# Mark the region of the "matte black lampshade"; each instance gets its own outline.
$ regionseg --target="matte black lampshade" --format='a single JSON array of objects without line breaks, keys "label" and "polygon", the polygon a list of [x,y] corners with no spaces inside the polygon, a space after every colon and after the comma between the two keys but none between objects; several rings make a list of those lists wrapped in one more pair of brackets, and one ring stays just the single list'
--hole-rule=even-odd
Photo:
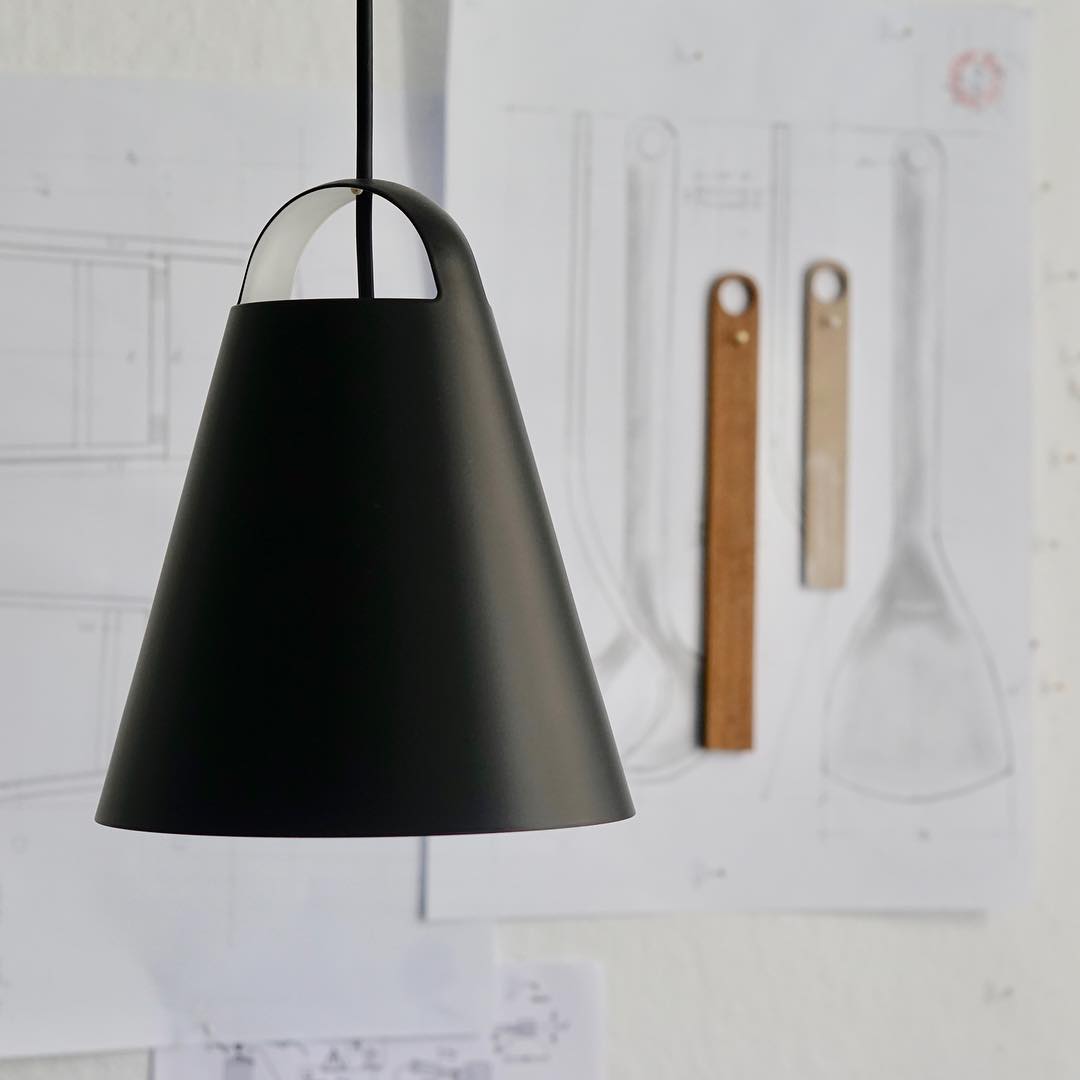
[{"label": "matte black lampshade", "polygon": [[[590,663],[494,324],[469,247],[448,214],[415,191],[384,181],[346,180],[310,191],[281,208],[252,252],[239,304],[231,311],[148,627],[97,814],[100,823],[128,829],[197,834],[308,836],[418,835],[552,828],[621,820],[634,812]],[[413,222],[432,261],[436,299],[288,300],[298,256],[318,224],[363,189],[388,199]]]}]

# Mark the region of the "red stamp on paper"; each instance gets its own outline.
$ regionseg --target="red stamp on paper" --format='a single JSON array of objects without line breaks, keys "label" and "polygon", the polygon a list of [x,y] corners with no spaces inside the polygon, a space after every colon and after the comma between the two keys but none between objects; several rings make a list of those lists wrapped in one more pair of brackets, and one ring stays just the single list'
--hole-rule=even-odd
[{"label": "red stamp on paper", "polygon": [[954,103],[969,110],[980,111],[999,101],[1004,93],[1006,74],[1004,65],[994,52],[972,49],[961,53],[955,57],[949,67],[948,80],[949,93]]}]

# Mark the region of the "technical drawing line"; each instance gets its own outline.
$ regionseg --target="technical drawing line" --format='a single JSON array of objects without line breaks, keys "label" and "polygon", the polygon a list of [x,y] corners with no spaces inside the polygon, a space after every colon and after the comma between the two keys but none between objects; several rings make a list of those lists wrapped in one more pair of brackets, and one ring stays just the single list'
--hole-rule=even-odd
[{"label": "technical drawing line", "polygon": [[207,250],[235,254],[245,257],[249,249],[247,245],[236,242],[187,238],[158,234],[118,233],[82,229],[0,224],[0,243],[8,236],[31,236],[37,239],[43,237],[65,239],[70,242],[82,239],[99,246],[102,236],[107,237],[110,245],[119,248],[129,244],[155,250],[162,248],[169,250],[189,248],[199,251]]},{"label": "technical drawing line", "polygon": [[778,123],[771,126],[770,158],[772,175],[771,192],[770,270],[769,290],[770,310],[767,326],[769,340],[764,351],[768,359],[767,370],[769,380],[766,395],[768,406],[768,469],[771,481],[770,488],[786,518],[795,525],[801,518],[801,508],[798,455],[792,434],[795,400],[801,392],[801,377],[792,357],[790,334],[790,261],[792,198],[792,134],[788,124]]},{"label": "technical drawing line", "polygon": [[86,594],[80,593],[13,590],[0,590],[0,607],[58,608],[68,610],[112,608],[134,611],[149,611],[150,598],[146,596],[136,596],[124,594]]},{"label": "technical drawing line", "polygon": [[[97,792],[104,777],[108,749],[123,704],[122,698],[148,614],[149,602],[121,597],[102,597],[10,591],[0,593],[6,684],[13,701],[22,703],[7,717],[8,739],[14,738],[14,747],[3,757],[4,775],[0,776],[0,803],[46,800]],[[24,664],[25,651],[44,647],[54,650],[54,662],[81,673],[68,689],[70,710],[44,705],[31,665]],[[53,743],[63,746],[64,758],[57,761],[82,767],[49,769],[40,768],[56,752]]]},{"label": "technical drawing line", "polygon": [[[69,292],[70,341],[51,347],[37,343],[49,340],[49,327],[23,323],[33,305],[21,305],[7,320],[7,342],[16,329],[26,338],[0,348],[8,362],[0,366],[0,378],[18,379],[21,399],[34,401],[34,407],[0,414],[0,465],[50,465],[99,461],[168,460],[175,450],[169,443],[173,402],[170,370],[173,293],[173,264],[243,267],[247,250],[236,245],[159,237],[133,237],[109,233],[0,226],[0,284],[9,303],[16,303],[29,266],[47,275],[51,266],[57,275],[56,289]],[[119,290],[144,302],[130,305],[130,321],[100,318],[100,306]],[[124,395],[143,399],[142,406],[124,409]],[[15,400],[14,392],[5,394],[0,382],[0,400]]]},{"label": "technical drawing line", "polygon": [[99,795],[105,773],[101,773],[84,784],[74,785],[68,787],[51,785],[37,789],[31,788],[0,792],[0,806],[20,805],[26,802],[39,801],[59,802],[68,797],[91,797],[96,800]]},{"label": "technical drawing line", "polygon": [[24,784],[30,785],[59,782],[69,782],[93,779],[101,774],[99,770],[89,770],[83,772],[48,774],[20,778],[16,780],[0,780],[0,791],[10,790]]}]

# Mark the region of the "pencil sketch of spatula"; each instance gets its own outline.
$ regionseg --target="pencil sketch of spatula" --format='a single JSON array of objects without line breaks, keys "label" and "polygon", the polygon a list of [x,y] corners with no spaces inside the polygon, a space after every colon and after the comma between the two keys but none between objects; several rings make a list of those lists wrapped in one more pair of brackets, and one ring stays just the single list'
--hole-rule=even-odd
[{"label": "pencil sketch of spatula", "polygon": [[939,526],[937,497],[942,356],[945,152],[936,137],[903,136],[896,145],[893,164],[895,208],[894,240],[895,296],[894,355],[894,521],[891,554],[881,582],[840,663],[827,702],[825,769],[832,778],[865,793],[896,800],[916,801],[945,798],[972,790],[1009,771],[1010,749],[1003,697],[991,656],[947,559]]}]

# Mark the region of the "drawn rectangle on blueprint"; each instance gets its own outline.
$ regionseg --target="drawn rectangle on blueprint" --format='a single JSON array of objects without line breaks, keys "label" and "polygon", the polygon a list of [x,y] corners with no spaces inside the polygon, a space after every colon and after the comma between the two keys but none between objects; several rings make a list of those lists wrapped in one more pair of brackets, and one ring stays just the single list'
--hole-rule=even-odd
[{"label": "drawn rectangle on blueprint", "polygon": [[[971,909],[1008,901],[1025,879],[1028,844],[1029,283],[1028,16],[1003,9],[870,9],[844,3],[744,5],[708,0],[625,5],[475,1],[455,7],[448,95],[448,205],[470,238],[491,299],[586,635],[639,810],[634,821],[562,834],[432,839],[426,906],[432,917],[533,916],[712,908]],[[758,281],[761,307],[753,752],[733,756],[698,750],[705,419],[705,314],[709,282],[735,271]],[[802,279],[808,265],[828,257],[852,272],[848,576],[845,588],[826,594],[801,587]]]},{"label": "drawn rectangle on blueprint", "polygon": [[[195,385],[184,386],[185,369],[174,361],[188,323],[179,309],[190,296],[206,300],[208,277],[215,296],[228,296],[222,285],[232,288],[243,266],[244,252],[240,245],[43,228],[0,226],[0,315],[12,329],[3,342],[4,363],[0,377],[0,462],[162,459],[172,455],[187,456],[194,433],[190,431],[192,390],[204,391],[218,343],[208,343]],[[184,280],[192,269],[198,278]]]},{"label": "drawn rectangle on blueprint", "polygon": [[[149,309],[153,285],[153,268],[99,253],[99,262],[91,262],[94,251],[50,251],[49,236],[34,255],[6,253],[0,231],[0,314],[17,332],[5,341],[5,352],[16,357],[16,364],[5,366],[3,395],[9,410],[0,429],[0,452],[4,457],[89,454],[101,449],[123,453],[151,446],[154,427],[161,421],[153,411],[153,392],[163,379],[161,350],[153,340]],[[146,401],[145,409],[131,409],[132,401]],[[54,311],[61,315],[52,327]]]},{"label": "drawn rectangle on blueprint", "polygon": [[[0,727],[0,803],[84,792],[93,795],[99,788],[145,627],[147,611],[144,604],[126,604],[117,600],[0,595],[0,680],[5,696],[4,722]],[[72,700],[79,702],[80,714],[72,716],[68,713]]]},{"label": "drawn rectangle on blueprint", "polygon": [[[0,162],[0,507],[0,1056],[64,1053],[198,1041],[461,1030],[488,1016],[494,969],[491,929],[431,927],[419,923],[420,840],[255,840],[147,835],[100,828],[92,820],[229,307],[236,301],[249,247],[267,218],[297,191],[342,174],[341,132],[353,130],[351,109],[338,95],[263,92],[166,82],[10,78],[3,80],[0,113],[6,148]],[[388,172],[408,179],[399,99],[381,99],[379,157]],[[335,223],[351,253],[353,231],[344,217]],[[234,762],[237,770],[256,768],[255,756]]]},{"label": "drawn rectangle on blueprint", "polygon": [[[74,441],[76,429],[74,344],[76,319],[73,268],[64,263],[27,256],[0,255],[0,316],[3,320],[4,331],[0,354],[3,364],[4,391],[0,393],[0,445],[5,453],[38,446],[68,446]],[[26,302],[27,297],[50,296],[59,301],[48,306]]]}]

